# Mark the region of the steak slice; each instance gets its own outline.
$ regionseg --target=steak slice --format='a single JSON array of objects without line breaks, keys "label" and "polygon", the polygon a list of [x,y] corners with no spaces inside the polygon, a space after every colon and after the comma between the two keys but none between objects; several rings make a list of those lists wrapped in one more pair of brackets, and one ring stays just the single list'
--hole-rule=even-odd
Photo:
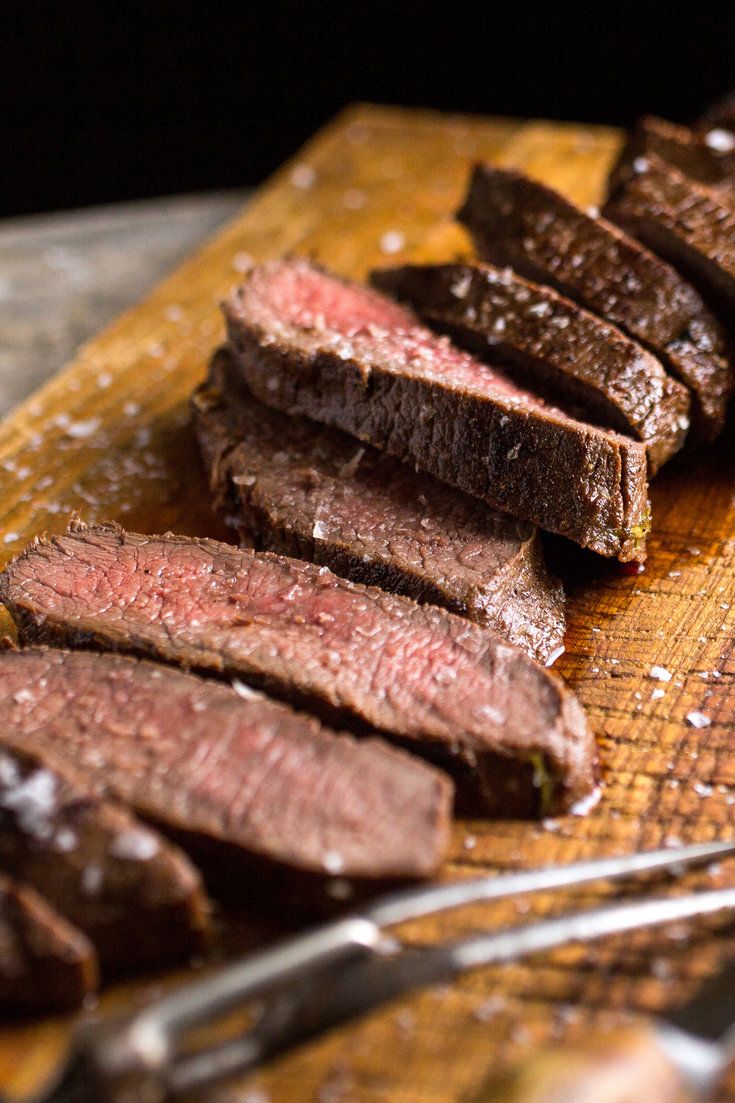
[{"label": "steak slice", "polygon": [[372,281],[379,289],[410,305],[426,322],[447,332],[456,342],[493,364],[513,363],[523,382],[541,389],[552,398],[578,406],[600,422],[645,443],[652,474],[682,446],[689,423],[689,394],[684,386],[670,378],[655,357],[612,325],[604,322],[551,289],[526,280],[510,271],[475,262],[433,265],[411,265],[372,272]]},{"label": "steak slice", "polygon": [[0,868],[40,891],[55,908],[93,941],[104,971],[115,973],[178,962],[204,947],[208,913],[200,875],[181,852],[127,812],[94,795],[87,784],[46,755],[41,757],[16,749],[13,743],[28,721],[31,698],[52,692],[42,674],[13,690],[19,679],[7,678],[7,668],[39,672],[39,663],[33,659],[0,657],[0,685],[5,703],[3,726],[0,736]]},{"label": "steak slice", "polygon": [[544,663],[561,652],[565,625],[563,590],[546,569],[537,528],[491,508],[369,447],[358,447],[352,437],[303,419],[290,418],[259,403],[244,387],[225,348],[213,357],[208,381],[197,390],[192,401],[195,428],[215,499],[237,526],[243,544],[302,558],[327,566],[339,575],[449,609],[487,627]]},{"label": "steak slice", "polygon": [[700,292],[729,315],[735,307],[735,206],[725,200],[715,191],[689,179],[654,155],[649,155],[638,166],[638,170],[612,194],[605,207],[605,215],[634,235],[674,265],[697,286]]},{"label": "steak slice", "polygon": [[717,188],[731,202],[735,192],[735,135],[732,142],[724,142],[724,150],[722,139],[713,138],[653,116],[643,116],[631,131],[618,160],[610,173],[609,186],[611,193],[638,170],[647,157],[653,155],[687,176],[708,186]]},{"label": "steak slice", "polygon": [[727,356],[724,332],[697,292],[673,268],[608,221],[586,213],[548,187],[512,171],[478,163],[474,169],[468,194],[457,218],[470,230],[481,257],[498,264],[510,265],[529,278],[548,283],[593,312],[609,320],[656,353],[668,369],[692,391],[692,429],[704,439],[711,440],[721,431],[735,377]]},{"label": "steak slice", "polygon": [[705,136],[710,136],[710,143],[724,152],[728,149],[735,152],[735,90],[721,100],[710,106],[694,125],[697,131]]},{"label": "steak slice", "polygon": [[[435,872],[446,850],[452,785],[442,773],[377,740],[359,741],[327,731],[317,721],[243,688],[244,699],[235,688],[156,664],[118,655],[32,649],[0,654],[0,684],[6,707],[2,739],[32,754],[54,757],[183,841],[224,869],[231,857],[246,854],[255,872],[275,866],[320,874],[338,872],[347,877],[423,877]],[[138,570],[130,558],[138,545],[104,529],[36,548],[27,563],[33,571],[45,561],[55,577],[56,597],[75,589],[80,601],[71,600],[80,615],[92,591],[96,564],[118,590],[118,612],[141,581],[147,583],[148,600],[158,603],[157,590],[167,585],[175,602],[180,591],[160,561],[161,572],[143,553]],[[156,651],[145,639],[144,612],[139,641],[134,626],[110,625],[114,645]],[[92,606],[87,630],[76,617],[63,628],[61,607],[52,621],[59,635],[91,634]],[[174,625],[165,612],[161,621],[151,605],[156,633],[164,635]],[[202,562],[196,545],[189,552],[193,562]],[[126,643],[118,635],[118,628],[131,632]],[[186,570],[186,551],[176,567]],[[106,631],[100,618],[99,637]]]},{"label": "steak slice", "polygon": [[[547,796],[558,810],[588,796],[594,787],[594,744],[579,704],[558,680],[520,651],[466,620],[440,609],[339,578],[325,567],[201,539],[130,534],[110,525],[84,528],[34,543],[0,574],[0,593],[25,638],[58,641],[141,653],[226,676],[239,676],[328,717],[346,721],[359,730],[378,730],[422,751],[452,753],[477,767],[488,807],[508,808],[508,790],[517,789],[519,804],[544,803]],[[300,862],[306,845],[311,865],[322,865],[325,850],[342,852],[354,871],[431,872],[444,839],[446,792],[435,773],[381,745],[328,740],[327,750],[349,764],[349,776],[330,777],[328,755],[313,752],[320,731],[301,718],[259,698],[250,708],[261,722],[264,709],[288,726],[283,738],[297,745],[298,724],[307,727],[311,768],[287,757],[280,770],[296,795],[268,797],[279,776],[255,794],[257,822],[277,833],[283,850],[291,843]],[[188,695],[196,685],[208,707],[196,735],[186,730],[170,691],[156,693],[156,703],[184,756],[183,780],[204,732],[232,771],[238,810],[258,779],[248,782],[233,764],[246,760],[246,752],[223,735],[224,719],[213,722],[212,697],[222,693],[233,703],[233,691],[205,682],[183,680]],[[323,843],[326,788],[359,826],[357,848],[346,838]],[[289,813],[284,825],[262,815],[262,800]],[[310,845],[309,813],[319,829],[316,847]],[[363,831],[372,833],[366,856]],[[241,703],[235,713],[249,715]]]},{"label": "steak slice", "polygon": [[32,888],[18,883],[0,873],[0,1012],[12,1016],[77,1010],[98,986],[98,972],[95,951],[87,937],[60,915]]},{"label": "steak slice", "polygon": [[602,554],[627,560],[644,558],[650,515],[647,497],[645,448],[629,439],[575,420],[515,383],[499,370],[481,363],[419,324],[414,314],[373,290],[331,275],[305,261],[287,260],[253,268],[244,286],[225,304],[228,328],[237,364],[253,394],[268,405],[338,427],[478,498],[496,508],[566,536]]}]

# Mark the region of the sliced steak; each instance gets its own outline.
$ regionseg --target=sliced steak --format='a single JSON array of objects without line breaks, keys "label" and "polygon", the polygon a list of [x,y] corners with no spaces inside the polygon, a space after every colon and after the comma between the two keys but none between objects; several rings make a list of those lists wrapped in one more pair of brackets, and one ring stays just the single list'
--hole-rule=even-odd
[{"label": "sliced steak", "polygon": [[87,937],[60,915],[32,888],[17,883],[0,873],[0,1013],[15,1016],[76,1010],[82,1006],[86,997],[94,993],[98,984],[98,971],[95,951]]},{"label": "sliced steak", "polygon": [[[520,804],[540,796],[561,809],[589,795],[594,786],[594,744],[579,704],[560,682],[521,651],[466,620],[433,606],[418,606],[409,599],[344,580],[325,568],[268,553],[257,553],[208,540],[123,533],[117,526],[78,527],[66,535],[36,542],[10,564],[0,578],[0,593],[25,638],[67,642],[141,653],[226,676],[238,676],[323,715],[349,722],[357,730],[378,730],[420,751],[453,753],[477,767],[489,807],[508,808],[508,787],[516,786]],[[329,807],[323,792],[336,791],[357,823],[377,833],[378,809],[397,873],[406,871],[408,846],[414,870],[428,871],[437,864],[437,797],[447,797],[434,773],[386,748],[329,739],[328,748],[351,764],[349,778],[330,779],[327,764],[312,749],[318,730],[307,728],[313,773],[299,776],[302,754],[281,767],[294,791],[285,827],[267,816],[265,824],[288,844],[288,825],[296,831],[298,848],[312,842],[302,804],[316,802],[319,827]],[[245,752],[223,737],[223,721],[214,722],[210,699],[218,687],[205,682],[203,730],[221,751],[219,763],[245,761]],[[188,766],[195,753],[183,735],[170,690],[155,696]],[[357,848],[357,871],[390,865],[391,859],[372,838],[367,856]],[[310,862],[319,864],[326,849],[354,858],[349,839],[324,845],[319,834]],[[284,804],[283,794],[269,798],[272,777],[257,797],[278,808]],[[377,782],[370,782],[371,755],[385,755]],[[308,723],[286,711],[282,721],[292,728]],[[280,708],[259,699],[251,707],[259,719],[264,708]],[[429,823],[431,848],[415,825]],[[245,780],[232,766],[232,779],[239,793]],[[531,787],[535,770],[538,792]]]},{"label": "sliced steak", "polygon": [[[274,865],[313,873],[376,878],[427,876],[437,870],[447,846],[452,786],[442,773],[377,740],[360,741],[325,730],[318,722],[242,687],[242,697],[235,688],[156,664],[118,655],[32,649],[0,654],[0,685],[6,706],[2,739],[31,753],[58,759],[132,808],[224,868],[230,856],[247,855],[255,872]],[[136,569],[129,554],[137,545],[103,529],[35,549],[50,567],[56,596],[75,590],[82,604],[72,601],[80,615],[96,584],[119,586],[117,612],[143,581],[157,634],[174,625],[165,610],[161,620],[154,609],[165,586],[174,602],[184,597],[161,561],[157,566],[143,554]],[[144,613],[139,641],[132,623],[112,626],[113,645],[155,651],[145,639]],[[94,612],[89,606],[89,633],[76,622],[62,626],[63,617],[52,618],[58,635],[91,635]],[[187,552],[192,564],[201,565],[201,552],[196,544]],[[94,560],[108,579],[94,581]],[[175,569],[186,570],[187,551]],[[116,629],[131,633],[125,645]],[[237,877],[238,864],[230,865],[230,879]],[[134,602],[125,618],[136,615]],[[99,639],[106,632],[100,618]],[[25,611],[29,626],[35,616]]]},{"label": "sliced steak", "polygon": [[[5,704],[0,743],[0,868],[38,890],[60,913],[92,939],[105,971],[115,973],[176,962],[203,948],[208,919],[207,904],[198,872],[181,852],[122,808],[94,796],[88,784],[53,759],[22,751],[13,746],[19,731],[21,742],[33,698],[51,692],[42,675],[10,693],[5,674],[7,666],[24,668],[29,660],[0,657],[0,687]],[[38,662],[29,661],[37,673]]]},{"label": "sliced steak", "polygon": [[638,170],[616,189],[605,206],[605,215],[674,265],[697,286],[701,293],[729,317],[735,307],[735,208],[714,191],[688,178],[653,154],[639,162]]},{"label": "sliced steak", "polygon": [[577,406],[601,423],[637,439],[646,445],[652,474],[682,446],[689,423],[689,393],[683,385],[670,378],[655,357],[615,327],[597,318],[551,289],[526,280],[510,271],[475,262],[433,265],[412,265],[372,272],[372,281],[377,287],[411,306],[427,323],[448,333],[456,342],[491,363],[513,365],[522,382],[541,390],[551,398]]},{"label": "sliced steak", "polygon": [[709,140],[710,144],[722,152],[735,151],[735,91],[730,93],[707,109],[694,125],[695,130]]},{"label": "sliced steak", "polygon": [[209,378],[193,396],[193,417],[202,454],[216,502],[237,527],[244,544],[322,563],[342,576],[450,609],[490,629],[545,663],[561,651],[565,625],[563,590],[546,569],[536,527],[497,511],[367,446],[358,447],[353,437],[304,419],[290,418],[258,402],[242,384],[228,351],[222,348],[213,358]]},{"label": "sliced steak", "polygon": [[499,265],[511,265],[525,276],[548,283],[651,348],[674,375],[691,389],[693,428],[703,439],[712,439],[721,431],[735,376],[727,357],[725,333],[698,293],[673,268],[608,221],[581,210],[553,190],[514,171],[478,163],[473,173],[468,194],[458,217],[471,232],[480,256]]},{"label": "sliced steak", "polygon": [[735,135],[731,143],[724,141],[725,149],[718,147],[718,140],[681,126],[653,116],[644,116],[631,131],[618,160],[610,173],[609,185],[611,192],[642,168],[647,156],[654,155],[686,176],[717,189],[731,201],[735,193]]},{"label": "sliced steak", "polygon": [[226,304],[228,327],[237,364],[251,390],[266,404],[337,427],[508,513],[565,536],[604,555],[643,559],[650,518],[647,496],[645,448],[625,437],[575,420],[512,381],[507,375],[469,356],[419,324],[414,314],[373,290],[336,277],[304,261],[280,261],[253,269],[244,285]]}]

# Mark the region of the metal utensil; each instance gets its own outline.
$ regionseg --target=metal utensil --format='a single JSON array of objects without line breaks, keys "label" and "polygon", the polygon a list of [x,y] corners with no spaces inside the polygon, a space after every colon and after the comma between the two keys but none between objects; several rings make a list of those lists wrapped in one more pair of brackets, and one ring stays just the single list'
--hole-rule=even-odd
[{"label": "metal utensil", "polygon": [[[507,961],[572,942],[585,942],[608,935],[735,908],[735,887],[653,899],[644,897],[428,947],[408,948],[386,935],[386,930],[402,922],[468,904],[663,871],[673,874],[735,854],[735,840],[668,849],[544,869],[408,889],[382,898],[353,915],[327,923],[228,966],[206,978],[186,984],[134,1015],[83,1024],[77,1031],[68,1059],[58,1078],[34,1103],[158,1103],[178,1098],[253,1069],[273,1057],[341,1022],[345,1022],[411,989],[445,981],[470,968]],[[258,999],[261,1011],[254,1025],[229,1040],[214,1044],[198,1041],[195,1034],[237,1009],[245,1009]]]}]

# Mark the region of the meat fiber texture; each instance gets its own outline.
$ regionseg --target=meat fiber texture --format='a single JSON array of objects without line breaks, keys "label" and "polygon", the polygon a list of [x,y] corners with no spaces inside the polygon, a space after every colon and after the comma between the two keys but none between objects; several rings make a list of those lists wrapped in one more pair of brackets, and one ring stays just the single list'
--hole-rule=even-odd
[{"label": "meat fiber texture", "polygon": [[[379,731],[417,750],[457,756],[474,769],[487,809],[567,809],[594,791],[595,747],[581,708],[563,684],[525,654],[482,629],[443,610],[342,579],[325,568],[280,556],[235,548],[212,540],[124,533],[118,526],[77,526],[66,535],[38,541],[8,565],[0,580],[0,595],[26,640],[80,644],[147,655],[189,667],[241,679],[356,729]],[[184,755],[180,785],[204,751],[194,751],[202,737],[221,768],[213,773],[218,785],[235,787],[226,801],[220,793],[219,814],[245,807],[253,789],[256,807],[247,822],[274,833],[291,861],[324,867],[326,852],[338,852],[353,871],[432,872],[444,839],[446,794],[434,772],[379,745],[329,740],[322,756],[313,754],[318,729],[308,729],[311,774],[297,751],[299,741],[289,733],[304,721],[287,712],[280,770],[258,789],[262,769],[247,768],[247,740],[228,736],[224,720],[213,723],[212,684],[201,690],[207,711],[198,731],[189,724],[191,687],[184,688],[185,712],[179,717],[170,685],[151,700],[174,744],[166,753],[169,800],[178,792],[168,762]],[[329,811],[356,821],[359,809],[373,834],[380,827],[390,841],[377,864],[373,837],[366,856],[363,831],[326,843],[323,816]],[[315,839],[297,796],[317,806]],[[340,776],[329,784],[329,754],[340,762]],[[335,810],[324,799],[325,788],[339,797]],[[279,710],[258,697],[256,717],[266,709]],[[120,709],[104,738],[113,741]],[[285,823],[275,823],[272,808],[282,809]],[[375,770],[385,765],[371,785],[371,753]],[[264,799],[271,810],[268,816],[256,806]],[[426,823],[435,846],[426,847]]]},{"label": "meat fiber texture", "polygon": [[414,314],[376,292],[332,275],[305,261],[287,260],[256,267],[225,306],[230,342],[244,381],[261,401],[296,416],[304,415],[339,428],[508,513],[565,536],[604,555],[628,560],[645,558],[645,538],[650,527],[645,448],[630,439],[574,419],[513,382],[507,375],[469,356],[419,324]]},{"label": "meat fiber texture", "polygon": [[373,271],[371,279],[375,286],[411,306],[429,324],[448,333],[459,344],[491,363],[511,365],[522,381],[538,389],[579,417],[591,416],[595,421],[635,438],[646,445],[651,475],[683,445],[689,425],[690,394],[685,387],[668,376],[658,359],[611,324],[606,323],[553,290],[524,279],[511,271],[476,262],[435,265],[414,265]]},{"label": "meat fiber texture", "polygon": [[565,625],[563,590],[545,566],[538,530],[405,465],[338,431],[302,418],[291,418],[260,403],[242,384],[226,348],[213,357],[209,378],[195,393],[192,403],[194,422],[206,471],[217,505],[237,528],[244,544],[324,564],[342,576],[446,608],[479,623],[546,664],[562,652]]},{"label": "meat fiber texture", "polygon": [[[0,690],[6,706],[2,737],[26,752],[58,760],[182,841],[218,873],[228,867],[232,879],[240,866],[229,858],[246,856],[255,875],[270,874],[277,868],[356,878],[426,877],[436,871],[447,849],[452,787],[444,774],[377,740],[360,741],[328,731],[317,722],[242,686],[236,688],[159,665],[118,655],[31,649],[0,654]],[[39,547],[29,554],[61,556],[45,578],[69,614],[73,605],[82,617],[51,616],[47,627],[80,643],[95,638],[93,605],[111,585],[118,591],[108,628],[110,646],[152,652],[160,650],[146,640],[145,621],[152,615],[152,638],[174,632],[173,605],[188,605],[187,615],[194,619],[193,607],[169,572],[165,554],[156,564],[144,554],[145,541],[124,543],[121,535],[104,529]],[[203,563],[197,545],[185,549],[173,570],[185,574]],[[182,640],[181,661],[195,665],[194,647]],[[19,593],[22,619],[30,627],[36,617]],[[135,624],[135,591],[144,603],[139,635]],[[169,587],[171,610],[159,607],[160,588]],[[114,844],[128,852],[139,844],[129,836]],[[99,640],[105,637],[104,612],[97,603]]]},{"label": "meat fiber texture", "polygon": [[718,192],[690,179],[651,153],[639,161],[634,172],[614,191],[605,207],[605,214],[679,269],[698,288],[702,295],[722,311],[724,318],[731,318],[735,305],[735,206]]},{"label": "meat fiber texture", "polygon": [[686,385],[692,393],[692,429],[701,439],[713,440],[722,429],[735,378],[729,357],[725,332],[700,295],[672,266],[607,220],[580,209],[552,189],[519,173],[479,163],[474,169],[466,199],[457,217],[470,231],[480,257],[496,264],[511,266],[526,277],[549,284],[594,313],[616,325],[654,352],[676,378]]},{"label": "meat fiber texture", "polygon": [[46,696],[52,689],[44,672],[48,658],[30,653],[20,655],[0,654],[0,693],[5,703],[0,741],[0,868],[39,891],[62,915],[91,938],[106,973],[117,973],[180,961],[204,947],[208,920],[208,908],[199,873],[179,850],[122,808],[113,805],[93,794],[85,780],[59,765],[57,756],[31,754],[15,749],[14,739],[24,740],[34,711],[33,698]]},{"label": "meat fiber texture", "polygon": [[55,911],[35,890],[0,873],[0,1011],[7,1016],[22,1016],[77,1010],[97,988],[99,977],[95,951],[86,936]]}]

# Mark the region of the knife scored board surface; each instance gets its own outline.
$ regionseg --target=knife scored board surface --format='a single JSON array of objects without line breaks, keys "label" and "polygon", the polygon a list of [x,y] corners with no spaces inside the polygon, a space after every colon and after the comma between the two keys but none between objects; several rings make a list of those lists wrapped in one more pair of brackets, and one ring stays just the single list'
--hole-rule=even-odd
[{"label": "knife scored board surface", "polygon": [[[187,398],[223,332],[217,303],[237,281],[244,264],[290,251],[314,256],[342,273],[363,277],[372,265],[416,257],[446,260],[469,249],[467,239],[452,222],[473,159],[484,158],[530,171],[583,204],[596,203],[621,139],[616,131],[596,127],[491,120],[358,105],[331,123],[259,191],[244,213],[149,296],[81,350],[79,358],[0,427],[0,554],[4,560],[42,530],[61,531],[74,508],[87,520],[115,518],[131,529],[226,536],[210,510],[188,421]],[[735,800],[735,756],[731,751],[733,708],[732,630],[735,617],[733,454],[731,439],[668,466],[653,486],[654,529],[645,574],[627,574],[617,565],[565,550],[561,564],[569,594],[567,653],[555,668],[575,686],[599,739],[607,788],[593,813],[542,824],[471,821],[458,823],[448,877],[636,850],[669,842],[711,839],[731,830]],[[733,945],[725,927],[709,923],[688,943],[681,930],[557,952],[531,962],[469,974],[454,986],[421,994],[289,1056],[249,1082],[277,1102],[322,1099],[438,1103],[463,1098],[498,1061],[517,1058],[540,1038],[571,1036],[591,1019],[667,1007],[687,997],[700,977]],[[71,1023],[67,1020],[0,1029],[0,1091],[23,1092],[47,1072],[62,1049]],[[610,891],[595,888],[537,901],[478,908],[413,925],[409,937],[428,941],[610,897]],[[146,986],[128,985],[104,997],[103,1006],[126,1007]],[[700,883],[735,883],[732,866],[700,879]],[[685,719],[702,712],[711,723],[698,729]],[[668,683],[651,678],[652,666],[672,672]]]}]

